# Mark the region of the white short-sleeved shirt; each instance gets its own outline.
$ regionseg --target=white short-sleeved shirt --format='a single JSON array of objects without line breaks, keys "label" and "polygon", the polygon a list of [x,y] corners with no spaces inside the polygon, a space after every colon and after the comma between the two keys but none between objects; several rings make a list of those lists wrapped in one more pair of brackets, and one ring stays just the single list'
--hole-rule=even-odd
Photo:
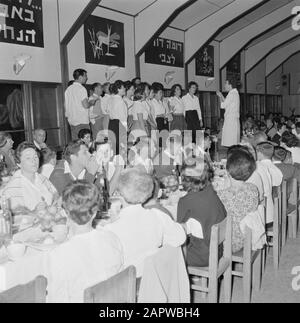
[{"label": "white short-sleeved shirt", "polygon": [[154,97],[151,102],[152,104],[155,117],[155,118],[161,115],[165,115],[166,113],[166,107],[164,105],[163,101],[157,101]]},{"label": "white short-sleeved shirt", "polygon": [[98,229],[85,233],[76,235],[49,252],[48,257],[48,302],[80,303],[83,302],[84,294],[85,289],[109,278],[122,270],[123,260],[123,256],[122,247],[117,237],[113,233]]},{"label": "white short-sleeved shirt", "polygon": [[131,113],[133,117],[133,120],[138,120],[138,114],[142,114],[143,116],[143,120],[147,120],[149,114],[144,103],[144,102],[139,101],[135,101],[131,110]]},{"label": "white short-sleeved shirt", "polygon": [[124,256],[124,267],[132,265],[136,266],[137,270],[137,277],[141,276],[143,272],[143,266],[145,258],[155,253],[163,245],[167,244],[174,247],[178,247],[184,243],[186,239],[186,235],[181,225],[173,221],[167,214],[155,209],[148,210],[143,208],[141,205],[132,205],[120,210],[119,219],[112,223],[105,226],[104,229],[113,232],[119,238],[123,248]]},{"label": "white short-sleeved shirt", "polygon": [[71,86],[69,86],[65,92],[65,102],[66,116],[71,126],[76,126],[80,124],[89,124],[89,109],[85,109],[82,104],[82,100],[88,99],[88,95],[87,91],[83,85],[75,81]]},{"label": "white short-sleeved shirt", "polygon": [[108,103],[111,97],[112,96],[106,93],[102,98],[101,101],[101,106],[103,114],[107,114],[108,116],[109,112],[109,107]]},{"label": "white short-sleeved shirt", "polygon": [[183,102],[182,98],[179,98],[174,96],[174,97],[169,98],[170,106],[175,108],[173,109],[174,114],[184,114],[185,112],[184,102]]},{"label": "white short-sleeved shirt", "polygon": [[121,123],[126,127],[127,127],[127,123],[128,111],[126,103],[120,95],[112,95],[110,99],[108,104],[109,106],[109,112],[110,118],[111,120],[116,119],[120,120]]},{"label": "white short-sleeved shirt", "polygon": [[199,120],[202,120],[202,115],[199,101],[198,97],[194,95],[193,98],[189,93],[182,97],[185,110],[185,112],[190,111],[196,110],[198,113]]}]

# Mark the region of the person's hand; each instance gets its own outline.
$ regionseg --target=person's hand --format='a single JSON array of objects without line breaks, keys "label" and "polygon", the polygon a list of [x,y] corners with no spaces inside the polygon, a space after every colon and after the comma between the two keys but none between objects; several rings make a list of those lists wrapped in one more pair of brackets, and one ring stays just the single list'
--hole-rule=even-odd
[{"label": "person's hand", "polygon": [[216,94],[218,97],[222,98],[223,96],[221,92],[219,91],[217,91]]}]

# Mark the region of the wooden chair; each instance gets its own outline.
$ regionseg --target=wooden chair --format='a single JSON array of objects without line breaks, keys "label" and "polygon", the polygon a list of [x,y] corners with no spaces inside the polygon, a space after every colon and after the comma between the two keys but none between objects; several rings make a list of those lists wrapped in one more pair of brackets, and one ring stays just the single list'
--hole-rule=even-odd
[{"label": "wooden chair", "polygon": [[231,275],[236,276],[243,278],[243,298],[245,303],[250,303],[251,299],[251,294],[252,286],[257,290],[259,290],[261,285],[262,263],[262,255],[261,250],[252,251],[252,230],[246,226],[245,233],[244,246],[242,250],[237,252],[232,255],[232,261],[233,269],[235,264],[239,264],[242,265],[242,270],[233,270]]},{"label": "wooden chair", "polygon": [[[194,290],[208,293],[208,298],[210,303],[218,303],[218,280],[223,274],[224,278],[224,286],[225,302],[231,302],[232,280],[231,264],[232,244],[232,218],[229,216],[220,223],[215,225],[211,229],[209,263],[209,267],[197,267],[189,266],[188,271],[189,275],[201,277],[201,285],[193,283],[191,285],[191,289]],[[219,260],[219,247],[222,243],[224,247],[223,255]],[[208,281],[208,287],[207,284],[207,279]]]},{"label": "wooden chair", "polygon": [[46,303],[46,295],[47,279],[42,276],[38,276],[32,281],[26,284],[16,286],[4,292],[0,293],[0,303]]},{"label": "wooden chair", "polygon": [[[297,179],[293,178],[287,182],[287,192],[291,191],[294,201],[293,200],[290,204],[288,200],[287,203],[287,212],[286,210],[287,218],[288,232],[289,238],[294,238],[294,240],[297,236],[298,220],[299,213],[298,208],[298,198],[299,200],[298,186]],[[289,199],[289,194],[287,194],[287,199]]]},{"label": "wooden chair", "polygon": [[273,258],[274,270],[278,270],[279,265],[280,251],[281,229],[281,223],[279,213],[279,198],[275,196],[274,201],[273,224],[271,225],[267,225],[266,228],[266,233],[268,241],[268,247],[272,247],[273,249]]},{"label": "wooden chair", "polygon": [[130,267],[112,277],[107,280],[88,288],[84,292],[84,302],[87,303],[136,303],[136,270],[134,266],[130,266]]},{"label": "wooden chair", "polygon": [[281,241],[282,247],[285,246],[286,242],[287,224],[287,215],[288,197],[288,183],[285,179],[282,184],[282,224],[281,237]]}]

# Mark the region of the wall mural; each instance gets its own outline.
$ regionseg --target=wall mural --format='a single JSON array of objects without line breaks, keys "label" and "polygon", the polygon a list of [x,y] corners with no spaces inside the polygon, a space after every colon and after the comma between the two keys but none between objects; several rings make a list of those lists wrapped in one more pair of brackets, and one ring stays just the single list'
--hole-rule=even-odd
[{"label": "wall mural", "polygon": [[84,30],[85,52],[86,62],[88,63],[113,66],[125,67],[125,58],[124,35],[124,24],[119,22],[96,16],[90,16],[86,21],[84,25]]},{"label": "wall mural", "polygon": [[214,46],[209,45],[209,46],[204,47],[199,50],[196,56],[196,70],[195,74],[198,76],[210,77],[214,77]]},{"label": "wall mural", "polygon": [[172,40],[159,37],[147,46],[145,53],[145,63],[155,64],[160,65],[164,65],[176,67],[183,67],[183,51],[184,47],[182,42]]},{"label": "wall mural", "polygon": [[37,47],[44,47],[43,28],[43,15],[42,0],[0,0],[0,42],[11,43],[21,45]]},{"label": "wall mural", "polygon": [[237,80],[239,89],[242,85],[241,80],[241,56],[239,52],[238,54],[233,57],[228,63],[226,66],[226,77],[233,77]]}]

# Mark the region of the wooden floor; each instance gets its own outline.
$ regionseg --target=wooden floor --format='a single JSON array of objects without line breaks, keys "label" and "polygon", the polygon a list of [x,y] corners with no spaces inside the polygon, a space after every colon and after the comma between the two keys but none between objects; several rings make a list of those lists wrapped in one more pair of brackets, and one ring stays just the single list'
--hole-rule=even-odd
[{"label": "wooden floor", "polygon": [[[261,291],[253,291],[251,303],[300,303],[300,291],[294,291],[292,287],[292,281],[296,276],[291,274],[293,267],[299,266],[298,276],[300,273],[300,234],[297,239],[289,239],[282,252],[279,269],[276,273],[273,268],[273,264],[272,253],[268,254],[266,270],[263,275],[262,280]],[[232,303],[238,303],[242,301],[243,292],[242,283],[242,278],[234,278],[233,289]],[[206,303],[207,299],[203,299],[198,293],[195,296],[195,302]],[[223,288],[221,287],[220,303],[223,303]],[[300,289],[300,276],[299,275],[298,283]]]}]

